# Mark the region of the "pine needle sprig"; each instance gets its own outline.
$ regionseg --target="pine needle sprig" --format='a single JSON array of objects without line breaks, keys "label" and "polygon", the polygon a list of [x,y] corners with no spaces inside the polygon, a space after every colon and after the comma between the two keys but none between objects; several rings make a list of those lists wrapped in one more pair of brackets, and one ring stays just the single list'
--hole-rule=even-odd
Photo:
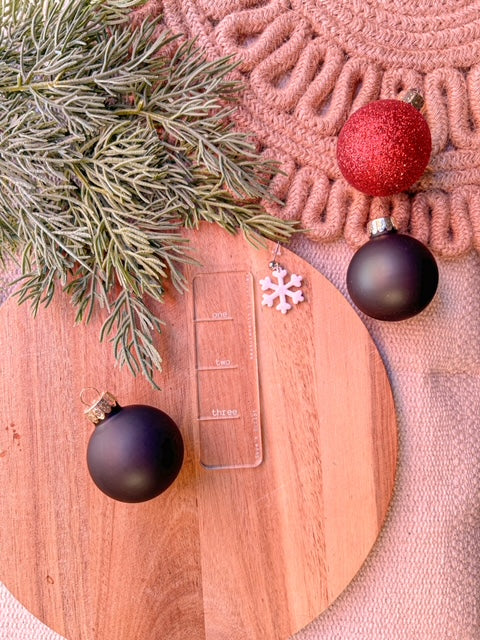
[{"label": "pine needle sprig", "polygon": [[270,162],[259,157],[249,138],[234,129],[231,118],[241,86],[230,78],[235,65],[230,57],[209,62],[193,41],[178,45],[174,53],[168,55],[175,37],[159,28],[159,20],[148,20],[133,29],[129,21],[130,11],[141,3],[136,0],[0,0],[0,260],[11,254],[20,255],[22,274],[18,281],[18,300],[30,303],[34,313],[51,302],[59,286],[67,292],[76,310],[76,320],[88,322],[98,307],[107,311],[100,338],[111,340],[117,362],[144,376],[156,387],[155,374],[163,363],[155,341],[163,323],[150,309],[149,300],[162,301],[167,279],[181,292],[186,288],[183,265],[194,262],[182,228],[197,228],[201,220],[216,223],[232,233],[242,231],[251,242],[258,244],[260,236],[281,241],[288,240],[295,225],[266,215],[258,203],[268,192],[266,178],[276,169]]}]

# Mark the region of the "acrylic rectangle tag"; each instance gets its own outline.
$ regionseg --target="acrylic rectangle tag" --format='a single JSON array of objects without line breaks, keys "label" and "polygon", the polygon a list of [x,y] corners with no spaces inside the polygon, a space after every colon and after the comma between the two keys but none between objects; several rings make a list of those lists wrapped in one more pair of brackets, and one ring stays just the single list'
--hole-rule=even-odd
[{"label": "acrylic rectangle tag", "polygon": [[223,272],[198,274],[193,281],[196,378],[200,452],[200,462],[205,467],[211,469],[254,467],[262,462],[262,439],[261,435],[255,318],[252,275],[245,271]]}]

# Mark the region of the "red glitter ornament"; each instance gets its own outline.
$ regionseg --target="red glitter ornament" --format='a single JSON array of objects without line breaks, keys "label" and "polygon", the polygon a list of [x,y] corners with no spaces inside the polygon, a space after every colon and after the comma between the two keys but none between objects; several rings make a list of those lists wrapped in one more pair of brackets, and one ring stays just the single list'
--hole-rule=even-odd
[{"label": "red glitter ornament", "polygon": [[337,159],[340,170],[347,181],[359,191],[372,196],[387,196],[402,192],[409,188],[423,175],[430,158],[432,147],[431,134],[426,120],[413,104],[400,100],[379,100],[369,104],[355,112],[347,121],[339,135],[337,149]]}]

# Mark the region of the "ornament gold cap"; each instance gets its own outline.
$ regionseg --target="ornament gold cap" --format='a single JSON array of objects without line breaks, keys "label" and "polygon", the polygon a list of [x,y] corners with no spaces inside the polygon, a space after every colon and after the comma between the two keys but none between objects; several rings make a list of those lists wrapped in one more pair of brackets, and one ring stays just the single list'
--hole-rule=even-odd
[{"label": "ornament gold cap", "polygon": [[398,230],[392,217],[381,217],[372,220],[368,222],[367,229],[368,233],[371,238],[390,232]]},{"label": "ornament gold cap", "polygon": [[111,393],[107,392],[103,392],[93,405],[92,405],[83,412],[91,422],[96,425],[104,419],[112,410],[117,405],[117,401]]},{"label": "ornament gold cap", "polygon": [[416,109],[419,111],[423,108],[425,101],[422,95],[418,89],[411,89],[403,96],[402,101],[412,105]]}]

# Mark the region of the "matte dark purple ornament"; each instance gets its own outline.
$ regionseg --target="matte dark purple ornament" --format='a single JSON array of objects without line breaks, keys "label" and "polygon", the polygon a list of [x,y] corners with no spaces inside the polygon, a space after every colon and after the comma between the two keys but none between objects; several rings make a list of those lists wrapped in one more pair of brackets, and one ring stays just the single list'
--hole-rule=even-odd
[{"label": "matte dark purple ornament", "polygon": [[397,232],[390,218],[381,218],[373,221],[371,239],[354,254],[347,271],[347,287],[352,300],[359,309],[369,316],[379,320],[396,321],[407,319],[421,312],[433,300],[438,284],[438,268],[434,257],[427,247],[415,238]]},{"label": "matte dark purple ornament", "polygon": [[94,482],[103,493],[116,500],[129,503],[143,502],[156,497],[168,488],[175,480],[183,464],[184,448],[182,436],[175,422],[163,411],[147,405],[132,405],[121,408],[111,394],[105,393],[86,414],[97,425],[89,440],[87,452],[87,463],[90,474]]}]

